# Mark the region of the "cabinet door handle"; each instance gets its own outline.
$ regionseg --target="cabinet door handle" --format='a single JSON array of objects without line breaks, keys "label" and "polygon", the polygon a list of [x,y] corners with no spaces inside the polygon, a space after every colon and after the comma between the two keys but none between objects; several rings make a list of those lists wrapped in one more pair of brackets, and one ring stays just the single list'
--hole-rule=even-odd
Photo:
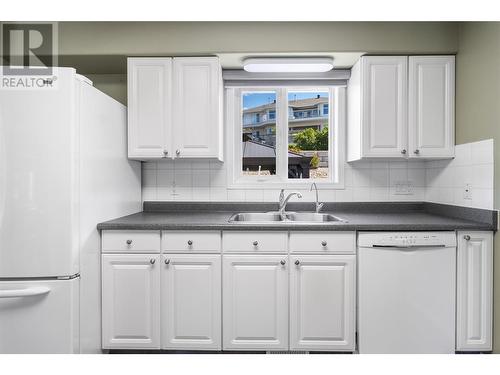
[{"label": "cabinet door handle", "polygon": [[176,155],[179,156],[181,151],[178,149],[176,151]]},{"label": "cabinet door handle", "polygon": [[300,261],[298,260],[296,260],[295,262],[295,266],[296,264],[297,266],[300,265]]},{"label": "cabinet door handle", "polygon": [[417,150],[414,150],[414,154],[418,155],[420,153],[419,149],[415,149]]},{"label": "cabinet door handle", "polygon": [[191,246],[193,245],[193,241],[192,240],[188,240],[187,243],[190,247]]},{"label": "cabinet door handle", "polygon": [[280,263],[281,265],[285,265],[286,263],[286,261],[285,260],[281,260]]},{"label": "cabinet door handle", "polygon": [[327,241],[322,241],[321,244],[324,248],[325,247],[327,246]]},{"label": "cabinet door handle", "polygon": [[153,265],[154,265],[156,260],[153,258],[150,259],[150,264]]},{"label": "cabinet door handle", "polygon": [[471,239],[470,235],[464,235],[463,238],[467,241],[469,241]]},{"label": "cabinet door handle", "polygon": [[166,150],[163,151],[164,157],[167,157],[168,155],[168,151]]},{"label": "cabinet door handle", "polygon": [[404,148],[402,151],[401,149],[401,154],[405,155],[407,152],[406,148],[405,150]]},{"label": "cabinet door handle", "polygon": [[253,246],[258,246],[258,241],[254,241],[253,244]]},{"label": "cabinet door handle", "polygon": [[133,244],[132,243],[132,241],[133,240],[130,239],[126,240],[126,244],[129,245]]},{"label": "cabinet door handle", "polygon": [[165,259],[164,263],[166,264],[164,265],[169,265],[170,263],[170,259]]}]

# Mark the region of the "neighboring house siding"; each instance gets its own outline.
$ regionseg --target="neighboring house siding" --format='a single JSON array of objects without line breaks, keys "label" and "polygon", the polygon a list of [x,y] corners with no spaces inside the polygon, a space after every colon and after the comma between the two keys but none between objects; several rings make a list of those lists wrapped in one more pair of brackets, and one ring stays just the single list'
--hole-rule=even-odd
[{"label": "neighboring house siding", "polygon": [[[290,135],[289,142],[293,141],[293,134],[308,128],[313,128],[320,130],[328,125],[328,115],[329,111],[328,104],[328,98],[320,98],[306,99],[289,102],[288,110],[289,130]],[[274,144],[276,110],[273,107],[276,103],[270,103],[257,107],[247,109],[243,111],[243,121],[244,133],[249,134],[256,138],[259,138],[269,144]]]}]

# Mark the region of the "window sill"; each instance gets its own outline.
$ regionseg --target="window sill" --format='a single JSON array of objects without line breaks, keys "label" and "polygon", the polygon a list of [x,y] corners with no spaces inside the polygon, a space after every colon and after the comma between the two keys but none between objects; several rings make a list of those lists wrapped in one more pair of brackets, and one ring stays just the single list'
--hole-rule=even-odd
[{"label": "window sill", "polygon": [[344,190],[345,186],[343,182],[336,183],[334,182],[321,182],[317,180],[312,180],[308,181],[299,181],[295,182],[289,181],[267,181],[259,183],[253,183],[246,181],[237,181],[227,186],[227,190],[268,190],[291,189],[309,189],[312,183],[316,183],[318,190]]}]

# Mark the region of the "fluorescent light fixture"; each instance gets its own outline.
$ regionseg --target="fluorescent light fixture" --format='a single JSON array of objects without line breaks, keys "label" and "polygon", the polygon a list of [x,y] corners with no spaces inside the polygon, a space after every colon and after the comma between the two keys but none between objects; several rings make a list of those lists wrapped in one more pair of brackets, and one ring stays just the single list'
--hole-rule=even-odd
[{"label": "fluorescent light fixture", "polygon": [[333,69],[333,58],[325,57],[327,58],[290,58],[286,57],[274,58],[267,58],[249,58],[244,60],[244,70],[248,72],[257,72],[261,73],[274,72],[298,73],[315,72],[326,72]]}]

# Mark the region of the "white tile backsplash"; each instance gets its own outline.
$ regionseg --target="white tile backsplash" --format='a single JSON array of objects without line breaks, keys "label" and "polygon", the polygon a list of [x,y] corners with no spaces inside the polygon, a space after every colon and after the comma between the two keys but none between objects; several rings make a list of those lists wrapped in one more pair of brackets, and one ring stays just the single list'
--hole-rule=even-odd
[{"label": "white tile backsplash", "polygon": [[[345,189],[336,190],[326,189],[319,190],[319,199],[324,202],[375,201],[427,201],[490,209],[493,209],[493,140],[483,141],[456,146],[454,160],[436,160],[424,162],[420,160],[398,161],[361,161],[345,164]],[[194,160],[167,160],[155,162],[143,162],[142,200],[235,201],[276,202],[279,195],[279,189],[251,189],[243,190],[227,189],[227,175],[226,164],[216,161]],[[308,190],[299,190],[303,196],[302,201],[314,201],[316,195]],[[410,193],[401,193],[396,190],[396,184],[410,184]],[[466,184],[470,184],[472,188],[471,199],[464,199],[463,190]]]},{"label": "white tile backsplash", "polygon": [[[426,179],[425,200],[431,202],[457,205],[478,208],[493,209],[494,181],[494,149],[493,139],[455,146],[455,158],[452,160],[439,160],[426,162],[426,167],[425,171]],[[467,184],[471,186],[471,191],[470,198],[466,197],[465,190]]]}]

